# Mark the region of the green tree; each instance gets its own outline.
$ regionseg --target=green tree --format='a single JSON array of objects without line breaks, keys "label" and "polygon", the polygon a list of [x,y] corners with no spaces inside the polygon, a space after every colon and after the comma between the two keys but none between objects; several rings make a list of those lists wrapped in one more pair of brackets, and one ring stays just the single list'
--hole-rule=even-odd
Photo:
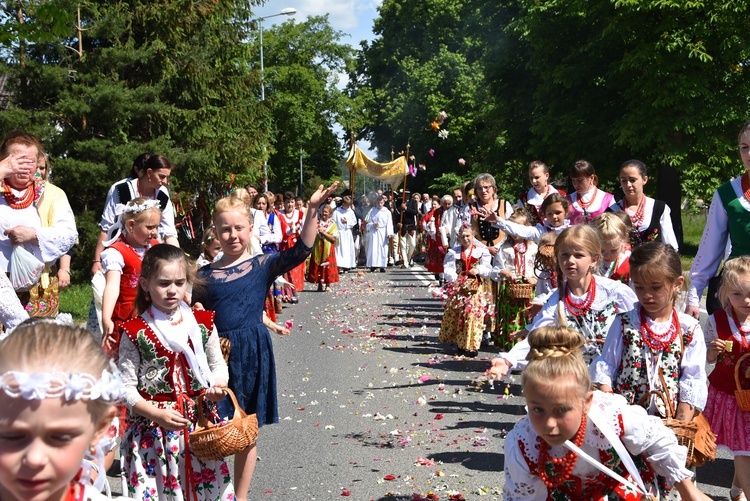
[{"label": "green tree", "polygon": [[[479,171],[503,172],[505,165],[493,152],[502,141],[503,134],[490,121],[493,106],[485,82],[486,46],[481,35],[492,28],[476,0],[428,0],[420,2],[401,0],[385,0],[379,10],[380,16],[375,22],[374,32],[379,36],[370,44],[364,44],[356,75],[352,79],[358,87],[353,93],[365,107],[370,123],[357,131],[359,136],[370,139],[382,158],[387,159],[392,148],[398,153],[410,144],[417,163],[426,164],[427,171],[408,183],[416,188],[425,187],[444,173],[454,172],[467,180]],[[430,124],[442,109],[449,116],[441,126],[449,135],[443,140]],[[459,164],[459,158],[465,158],[468,168]]]},{"label": "green tree", "polygon": [[[259,173],[248,167],[260,164],[264,144],[271,142],[269,107],[257,99],[258,73],[248,63],[252,47],[246,43],[253,2],[188,2],[180,0],[140,1],[53,1],[24,3],[20,23],[17,2],[2,3],[2,33],[14,35],[4,39],[4,71],[10,78],[11,108],[0,116],[0,133],[21,126],[42,137],[51,152],[54,180],[66,190],[82,228],[92,229],[100,212],[108,186],[128,173],[133,157],[147,150],[167,155],[176,165],[173,177],[176,191],[199,192],[209,196],[223,195],[233,173],[239,182],[258,179]],[[80,7],[80,25],[70,24],[65,35],[50,29],[46,38],[34,34],[55,20],[41,14],[52,7],[71,16]],[[93,236],[83,232],[74,269],[87,270]]]},{"label": "green tree", "polygon": [[272,118],[273,151],[268,159],[273,188],[293,191],[297,186],[300,153],[301,149],[308,173],[327,180],[336,177],[342,153],[342,142],[333,131],[333,127],[349,104],[344,94],[339,88],[338,78],[352,65],[353,49],[348,45],[341,43],[342,33],[335,30],[330,26],[327,16],[309,18],[300,24],[290,20],[264,32],[264,53],[266,98]]},{"label": "green tree", "polygon": [[749,52],[747,2],[735,1],[712,1],[692,2],[631,0],[551,1],[522,0],[505,4],[506,27],[504,43],[495,47],[488,76],[502,126],[508,128],[507,156],[518,158],[533,156],[565,167],[581,156],[594,162],[604,179],[614,186],[618,165],[630,158],[639,158],[656,167],[658,182],[657,196],[671,205],[676,231],[681,239],[680,204],[682,197],[680,175],[692,196],[706,197],[736,166],[736,130],[746,118],[748,103],[747,65]]}]

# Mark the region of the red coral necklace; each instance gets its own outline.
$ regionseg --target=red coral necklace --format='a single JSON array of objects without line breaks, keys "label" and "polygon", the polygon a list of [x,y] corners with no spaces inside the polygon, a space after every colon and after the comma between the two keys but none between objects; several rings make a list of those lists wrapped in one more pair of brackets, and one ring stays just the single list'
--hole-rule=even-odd
[{"label": "red coral necklace", "polygon": [[[548,488],[553,489],[557,488],[569,479],[578,460],[578,456],[575,452],[570,451],[561,458],[550,457],[549,452],[549,444],[544,440],[540,438],[540,448],[537,466],[539,477]],[[580,426],[576,434],[573,442],[577,447],[581,446],[584,440],[587,422],[586,415],[583,413]]]},{"label": "red coral necklace", "polygon": [[589,201],[588,202],[584,202],[582,194],[578,194],[578,200],[577,200],[580,207],[585,211],[589,208],[594,201],[598,192],[598,188],[594,186],[594,191]]},{"label": "red coral necklace", "polygon": [[28,208],[33,203],[35,191],[34,188],[34,184],[29,185],[20,197],[14,195],[9,185],[6,185],[3,195],[7,203],[12,209],[17,210]]},{"label": "red coral necklace", "polygon": [[582,317],[589,311],[593,303],[596,293],[596,285],[595,278],[592,274],[591,279],[586,295],[582,301],[578,302],[571,298],[567,283],[565,286],[565,301],[568,311],[573,315],[577,317]]},{"label": "red coral necklace", "polygon": [[679,321],[676,310],[673,307],[671,319],[671,324],[668,330],[664,334],[659,334],[653,331],[648,325],[645,311],[642,306],[640,310],[641,330],[641,336],[646,345],[650,348],[652,352],[661,352],[674,341],[680,329]]},{"label": "red coral necklace", "polygon": [[633,216],[631,216],[632,227],[637,228],[641,226],[644,221],[646,195],[642,195],[640,203],[639,201],[636,211]]}]

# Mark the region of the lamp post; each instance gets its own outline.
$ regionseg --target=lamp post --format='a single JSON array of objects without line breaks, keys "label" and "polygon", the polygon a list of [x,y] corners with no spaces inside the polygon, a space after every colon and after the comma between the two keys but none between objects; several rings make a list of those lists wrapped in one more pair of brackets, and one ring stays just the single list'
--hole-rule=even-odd
[{"label": "lamp post", "polygon": [[[261,88],[261,101],[265,101],[264,69],[263,40],[263,20],[274,17],[285,15],[294,15],[297,11],[293,8],[284,8],[279,13],[267,16],[257,18],[256,20],[259,26],[260,40],[260,54]],[[264,157],[263,161],[264,179],[264,191],[268,192],[268,179],[267,162],[265,152],[265,145],[264,147]]]}]

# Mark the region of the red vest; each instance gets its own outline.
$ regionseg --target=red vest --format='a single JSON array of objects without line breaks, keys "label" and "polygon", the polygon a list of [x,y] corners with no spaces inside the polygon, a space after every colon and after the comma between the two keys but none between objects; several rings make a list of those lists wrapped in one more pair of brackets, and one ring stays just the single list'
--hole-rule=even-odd
[{"label": "red vest", "polygon": [[[740,357],[748,352],[748,348],[743,348],[743,343],[737,342],[731,330],[726,310],[720,309],[713,313],[716,325],[717,335],[719,339],[733,341],[732,351],[729,353],[720,353],[717,359],[715,367],[711,374],[707,377],[711,386],[720,391],[733,395],[735,390],[737,389],[735,381],[735,366]],[[740,370],[740,381],[745,389],[750,388],[750,382],[744,379],[744,375],[742,370]]]},{"label": "red vest", "polygon": [[[298,233],[291,234],[287,234],[287,230],[291,226],[283,212],[278,215],[282,232],[282,240],[279,246],[279,250],[285,250],[291,248],[295,245],[299,235]],[[292,221],[292,223],[297,223],[301,225],[303,218],[301,211],[297,211],[298,215],[297,219]]]},{"label": "red vest", "polygon": [[613,280],[622,282],[626,285],[629,285],[630,277],[630,267],[629,258],[623,261],[620,265],[613,273],[609,278]]},{"label": "red vest", "polygon": [[[128,320],[134,316],[135,300],[138,288],[138,281],[141,272],[142,260],[141,256],[129,245],[124,240],[120,239],[109,247],[116,249],[123,257],[124,263],[120,280],[120,289],[118,298],[113,310],[112,319],[113,322]],[[158,244],[158,240],[152,240],[149,247]]]},{"label": "red vest", "polygon": [[[122,330],[134,345],[143,351],[145,343],[147,350],[154,349],[148,355],[150,360],[144,360],[144,353],[141,354],[142,362],[138,368],[138,391],[146,400],[163,401],[176,401],[178,396],[171,385],[174,380],[175,361],[179,358],[188,396],[193,397],[199,395],[203,388],[197,388],[200,384],[190,376],[188,362],[183,354],[175,352],[163,345],[159,339],[142,317],[138,316],[127,321],[122,324]],[[203,327],[209,335],[213,331],[215,312],[204,310],[193,312],[199,327]],[[156,386],[165,390],[169,387],[169,391],[153,391],[154,385],[144,385],[146,381],[152,383],[157,382],[162,384]],[[158,367],[153,367],[148,363],[157,359],[166,359],[166,362]],[[141,343],[137,337],[145,336],[145,342]],[[189,346],[193,348],[192,342],[188,340]],[[141,370],[149,371],[141,375]],[[151,391],[147,391],[150,387]]]}]

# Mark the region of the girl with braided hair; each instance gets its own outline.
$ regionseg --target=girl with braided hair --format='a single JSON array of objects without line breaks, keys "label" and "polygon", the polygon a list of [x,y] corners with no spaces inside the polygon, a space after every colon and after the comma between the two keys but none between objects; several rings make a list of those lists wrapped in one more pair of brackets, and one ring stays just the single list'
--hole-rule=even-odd
[{"label": "girl with braided hair", "polygon": [[[584,359],[588,364],[601,354],[601,348],[610,332],[621,333],[620,321],[616,321],[617,313],[631,311],[637,299],[632,289],[620,282],[594,275],[593,271],[598,265],[601,254],[601,238],[597,229],[590,225],[583,224],[568,228],[557,237],[554,248],[558,267],[557,276],[565,279],[558,281],[558,288],[549,298],[526,330],[530,332],[541,327],[552,325],[568,326],[579,331],[584,340],[583,349]],[[524,339],[506,353],[502,353],[492,361],[492,371],[498,376],[504,376],[510,369],[523,369],[529,348],[528,342]]]},{"label": "girl with braided hair", "polygon": [[664,477],[676,488],[684,500],[708,500],[690,481],[691,472],[684,467],[687,454],[685,447],[679,445],[673,433],[657,417],[649,416],[643,408],[628,405],[623,397],[592,390],[587,366],[581,354],[582,336],[570,327],[550,326],[532,331],[528,337],[528,364],[521,376],[528,414],[515,425],[506,439],[504,470],[505,474],[504,497],[505,501],[526,501],[604,499],[639,499],[657,493],[651,484],[657,474]]}]

